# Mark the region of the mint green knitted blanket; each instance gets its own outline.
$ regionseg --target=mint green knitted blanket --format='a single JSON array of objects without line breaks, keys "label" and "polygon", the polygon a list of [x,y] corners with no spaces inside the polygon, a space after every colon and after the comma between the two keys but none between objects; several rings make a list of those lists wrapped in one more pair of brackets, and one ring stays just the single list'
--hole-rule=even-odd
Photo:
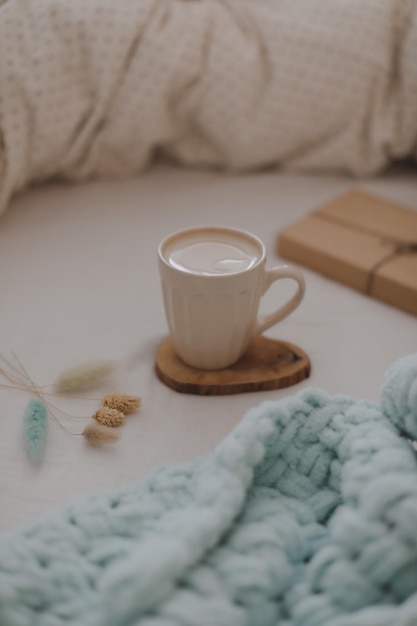
[{"label": "mint green knitted blanket", "polygon": [[396,362],[386,376],[380,404],[346,397],[334,397],[314,389],[254,408],[212,454],[186,465],[161,468],[147,480],[107,494],[94,495],[3,538],[0,544],[0,626],[417,626],[417,456],[408,439],[417,439],[417,355]]}]

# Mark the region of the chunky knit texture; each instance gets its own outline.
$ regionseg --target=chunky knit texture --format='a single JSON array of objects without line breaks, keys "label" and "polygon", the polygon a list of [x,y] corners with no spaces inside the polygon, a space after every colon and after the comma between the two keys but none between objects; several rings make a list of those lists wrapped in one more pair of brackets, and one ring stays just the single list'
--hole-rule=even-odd
[{"label": "chunky knit texture", "polygon": [[313,388],[281,401],[265,403],[252,411],[212,454],[186,465],[162,468],[145,481],[110,493],[95,495],[4,538],[0,544],[0,625],[5,626],[76,626],[271,626],[410,626],[417,623],[417,456],[407,437],[417,436],[417,355],[397,362],[388,373],[383,389],[381,405],[346,397],[333,397]]}]

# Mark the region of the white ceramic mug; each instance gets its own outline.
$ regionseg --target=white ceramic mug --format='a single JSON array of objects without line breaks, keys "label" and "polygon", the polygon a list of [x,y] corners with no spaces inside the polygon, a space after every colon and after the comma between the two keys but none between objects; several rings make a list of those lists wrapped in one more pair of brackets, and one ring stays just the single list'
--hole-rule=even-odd
[{"label": "white ceramic mug", "polygon": [[[177,353],[184,362],[196,368],[207,370],[222,369],[232,365],[243,355],[251,338],[261,333],[287,316],[301,303],[305,289],[303,275],[296,269],[286,265],[266,270],[266,251],[262,241],[250,233],[235,229],[219,227],[205,227],[185,230],[170,235],[161,242],[158,251],[159,266],[166,316],[171,336]],[[261,297],[274,281],[284,278],[293,279],[297,284],[297,291],[289,301],[272,314],[258,318],[258,310]]]}]

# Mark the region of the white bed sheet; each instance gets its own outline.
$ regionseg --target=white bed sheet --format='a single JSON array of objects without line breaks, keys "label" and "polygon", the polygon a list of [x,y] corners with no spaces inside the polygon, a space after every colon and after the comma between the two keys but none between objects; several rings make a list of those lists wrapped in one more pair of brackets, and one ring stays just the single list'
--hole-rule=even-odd
[{"label": "white bed sheet", "polygon": [[[341,393],[378,400],[383,374],[395,358],[417,351],[417,319],[306,270],[307,294],[298,311],[266,334],[298,344],[310,355],[313,367],[310,379],[286,390],[218,397],[201,397],[176,393],[158,381],[153,368],[155,348],[167,332],[156,261],[157,243],[171,231],[194,225],[213,224],[228,225],[250,230],[263,239],[269,253],[269,266],[280,261],[275,254],[275,240],[278,230],[349,188],[358,187],[417,208],[417,180],[415,172],[400,170],[374,180],[358,182],[346,178],[303,176],[271,172],[247,176],[228,176],[211,172],[187,171],[161,165],[138,179],[122,182],[95,182],[78,186],[55,183],[33,189],[15,199],[0,221],[0,352],[9,358],[14,350],[38,384],[50,384],[64,368],[94,359],[113,358],[124,365],[112,384],[97,394],[116,389],[141,394],[144,403],[138,415],[130,417],[121,431],[121,441],[102,450],[89,447],[82,437],[68,435],[53,420],[50,425],[44,463],[35,468],[28,462],[23,445],[22,417],[29,396],[17,391],[0,390],[0,532],[11,530],[92,491],[112,488],[144,476],[161,464],[189,460],[209,451],[239,422],[248,409],[265,400],[278,400],[307,386],[318,386],[332,393]],[[60,407],[78,415],[93,413],[95,401],[57,401]],[[262,308],[271,309],[288,291],[272,287]],[[87,421],[66,419],[65,426],[80,432]]]}]

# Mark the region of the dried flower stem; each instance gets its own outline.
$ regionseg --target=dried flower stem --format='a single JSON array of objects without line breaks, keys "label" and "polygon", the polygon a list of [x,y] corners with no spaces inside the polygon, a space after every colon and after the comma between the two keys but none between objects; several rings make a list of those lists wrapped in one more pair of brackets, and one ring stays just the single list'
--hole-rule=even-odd
[{"label": "dried flower stem", "polygon": [[72,416],[59,409],[45,398],[45,393],[33,381],[21,362],[14,353],[14,356],[18,363],[21,370],[20,372],[14,365],[10,363],[3,357],[1,357],[4,362],[7,363],[14,373],[9,372],[0,367],[0,374],[7,380],[13,384],[10,385],[0,384],[0,387],[5,388],[15,388],[32,394],[38,398],[41,402],[47,406],[48,410],[51,415],[62,429],[69,434],[73,435],[77,435],[80,433],[75,433],[66,428],[56,415],[55,410],[71,418]]},{"label": "dried flower stem", "polygon": [[[53,393],[46,391],[48,385],[40,386],[34,383],[29,374],[16,354],[12,353],[17,366],[0,355],[0,359],[7,365],[8,369],[0,366],[0,374],[8,383],[0,383],[0,388],[19,390],[33,395],[38,399],[31,402],[44,406],[62,429],[72,435],[82,435],[91,443],[98,444],[117,440],[119,435],[113,431],[114,427],[122,425],[126,415],[135,411],[142,405],[141,397],[125,394],[109,394],[101,401],[102,407],[92,415],[96,422],[89,424],[82,433],[71,431],[64,426],[55,412],[70,418],[81,418],[85,420],[85,416],[78,416],[72,415],[55,406],[46,396],[62,396],[62,393]],[[114,365],[109,362],[103,362],[85,366],[81,370],[90,381],[95,380],[97,381],[114,369]],[[73,370],[65,370],[63,380],[66,381],[65,376],[69,375],[70,386],[80,382],[80,368],[73,368]],[[78,398],[78,399],[99,401],[97,398]]]}]

